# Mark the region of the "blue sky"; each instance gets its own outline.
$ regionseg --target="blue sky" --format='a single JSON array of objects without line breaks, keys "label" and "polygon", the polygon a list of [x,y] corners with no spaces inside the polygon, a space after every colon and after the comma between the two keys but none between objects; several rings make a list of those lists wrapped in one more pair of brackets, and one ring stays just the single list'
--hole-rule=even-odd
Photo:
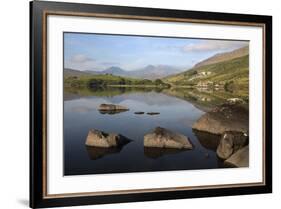
[{"label": "blue sky", "polygon": [[73,33],[64,33],[64,62],[65,68],[70,68],[80,70],[93,70],[100,71],[112,66],[117,66],[129,71],[139,69],[149,65],[168,65],[186,69],[191,67],[198,62],[207,58],[217,53],[229,51],[248,45],[248,41],[229,41],[215,40],[199,39],[177,38],[150,37],[144,36],[133,36],[113,35],[95,34]]}]

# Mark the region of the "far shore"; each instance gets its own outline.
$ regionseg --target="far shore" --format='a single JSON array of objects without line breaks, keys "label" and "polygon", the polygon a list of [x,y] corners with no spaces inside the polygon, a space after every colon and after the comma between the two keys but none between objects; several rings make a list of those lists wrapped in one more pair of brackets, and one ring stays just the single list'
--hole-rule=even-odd
[{"label": "far shore", "polygon": [[132,87],[147,88],[170,88],[170,87],[158,85],[131,85],[127,84],[125,85],[107,85],[104,87]]}]

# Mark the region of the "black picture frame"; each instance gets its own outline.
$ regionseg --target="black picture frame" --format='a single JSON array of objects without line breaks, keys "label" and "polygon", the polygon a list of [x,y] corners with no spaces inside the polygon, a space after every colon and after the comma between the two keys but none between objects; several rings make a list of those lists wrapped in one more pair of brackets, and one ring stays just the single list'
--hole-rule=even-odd
[{"label": "black picture frame", "polygon": [[[35,1],[30,2],[30,207],[35,208],[97,204],[145,201],[206,197],[268,193],[272,193],[272,16],[267,16],[238,14],[192,11],[161,9],[144,8],[136,7],[111,6],[87,4],[66,3]],[[46,119],[46,82],[44,66],[46,65],[44,57],[46,56],[46,48],[44,44],[46,29],[44,22],[45,15],[60,13],[66,15],[71,15],[76,13],[76,17],[82,14],[104,14],[120,16],[125,16],[129,18],[138,19],[142,17],[147,19],[154,18],[165,21],[182,20],[195,20],[199,22],[228,24],[233,22],[240,23],[244,25],[250,24],[259,24],[264,25],[265,32],[264,47],[264,65],[265,71],[264,78],[264,108],[265,114],[264,121],[264,136],[266,140],[264,160],[265,165],[264,170],[265,177],[263,185],[232,187],[232,186],[220,188],[187,189],[163,191],[127,193],[94,195],[59,196],[46,196],[46,183],[45,179],[46,171],[43,169],[46,164],[44,145],[46,145]]]}]

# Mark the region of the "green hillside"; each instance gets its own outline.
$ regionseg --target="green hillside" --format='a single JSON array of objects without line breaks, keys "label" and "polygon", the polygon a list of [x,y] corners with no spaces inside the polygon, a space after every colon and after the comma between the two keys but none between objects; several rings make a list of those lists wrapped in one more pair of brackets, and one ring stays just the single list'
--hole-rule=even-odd
[{"label": "green hillside", "polygon": [[244,46],[246,47],[239,48],[232,51],[221,53],[216,54],[213,56],[209,57],[209,58],[202,61],[196,64],[194,67],[201,67],[201,66],[213,64],[221,62],[226,61],[237,58],[248,55],[249,53],[249,46]]},{"label": "green hillside", "polygon": [[202,87],[211,86],[222,87],[231,89],[236,88],[240,88],[247,89],[249,81],[249,55],[221,62],[213,64],[206,65],[199,67],[194,68],[179,74],[171,76],[165,78],[164,81],[169,83],[173,85],[188,86],[197,86]]}]

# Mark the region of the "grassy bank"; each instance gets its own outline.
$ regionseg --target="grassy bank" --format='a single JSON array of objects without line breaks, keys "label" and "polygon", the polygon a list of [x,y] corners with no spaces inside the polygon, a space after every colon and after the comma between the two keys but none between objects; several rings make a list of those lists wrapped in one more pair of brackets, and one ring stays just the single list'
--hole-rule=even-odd
[{"label": "grassy bank", "polygon": [[68,76],[64,77],[64,86],[67,87],[75,87],[79,88],[84,87],[104,87],[108,86],[117,87],[157,87],[166,88],[171,86],[159,79],[154,80],[142,79],[137,79],[125,77],[110,75],[112,74],[106,74],[104,75],[90,75],[84,76],[86,75],[78,76]]}]

